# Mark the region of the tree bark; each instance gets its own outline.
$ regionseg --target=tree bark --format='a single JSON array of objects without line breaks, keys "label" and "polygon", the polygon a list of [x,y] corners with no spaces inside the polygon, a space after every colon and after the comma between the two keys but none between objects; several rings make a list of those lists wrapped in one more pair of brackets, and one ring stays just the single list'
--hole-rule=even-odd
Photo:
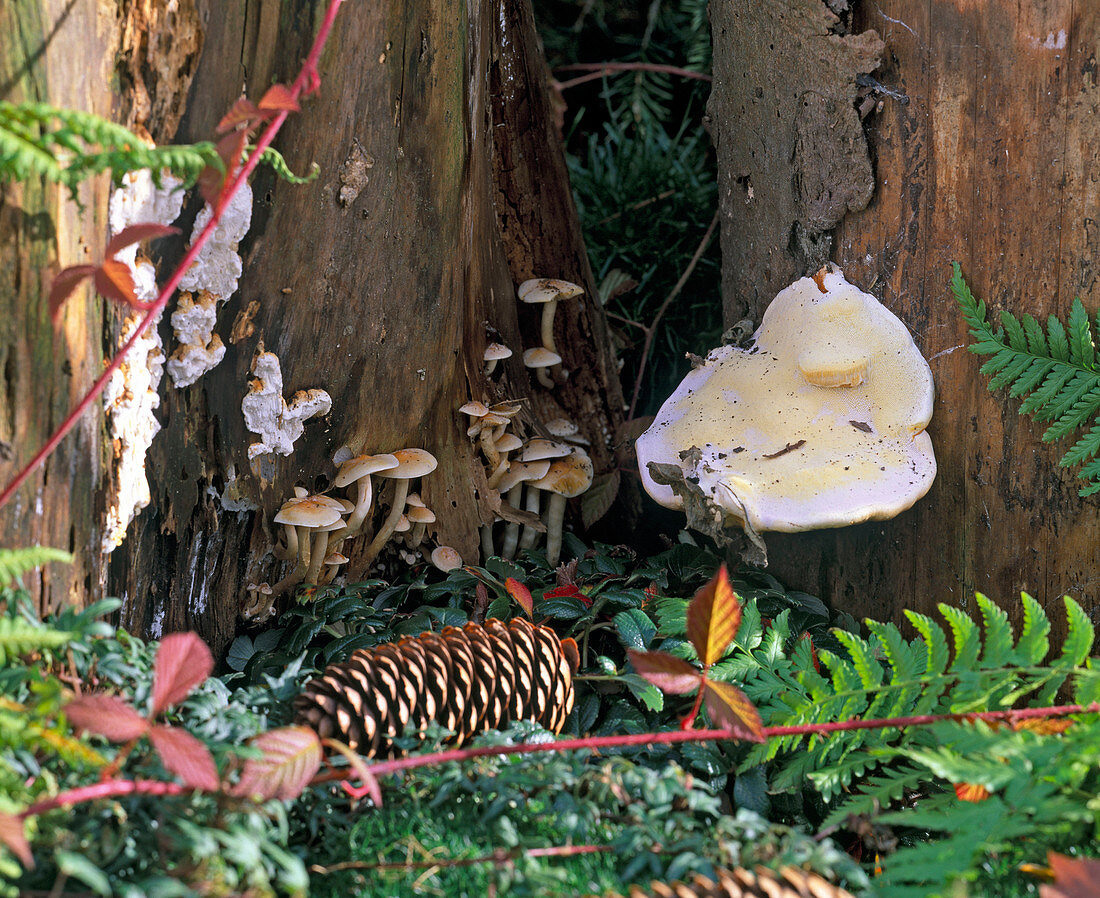
[{"label": "tree bark", "polygon": [[[815,533],[768,536],[769,552],[776,575],[858,616],[897,617],[903,607],[931,613],[938,601],[969,608],[974,590],[988,594],[1019,620],[1018,591],[1030,591],[1050,612],[1058,634],[1063,617],[1059,597],[1068,592],[1096,611],[1096,551],[1100,530],[1095,498],[1081,500],[1074,474],[1056,465],[1067,444],[1042,445],[1042,426],[1017,415],[1018,400],[987,392],[978,359],[965,351],[969,335],[948,287],[951,260],[958,260],[978,297],[1018,315],[1065,317],[1075,295],[1092,311],[1098,307],[1095,212],[1098,195],[1092,169],[1099,132],[1095,37],[1100,30],[1100,10],[1068,2],[1024,3],[881,0],[859,6],[852,33],[874,27],[886,41],[885,65],[874,76],[895,94],[877,93],[878,109],[867,120],[876,173],[874,195],[864,210],[852,210],[838,225],[833,256],[850,280],[875,294],[909,326],[932,368],[938,396],[930,429],[940,469],[931,493],[895,520]],[[735,56],[714,94],[720,142],[752,141],[736,118],[723,116],[755,88],[741,77],[750,64]],[[763,228],[728,225],[723,236],[763,266],[769,237]],[[744,23],[746,3],[714,4],[716,59],[735,52],[722,23],[739,8]],[[723,196],[737,189],[736,172],[724,172]],[[743,294],[728,292],[726,310],[731,319]],[[778,159],[780,178],[791,171]]]},{"label": "tree bark", "polygon": [[[578,421],[590,439],[597,471],[611,464],[610,437],[621,418],[621,399],[574,211],[529,3],[397,1],[383,5],[344,5],[321,61],[322,88],[286,124],[276,144],[296,172],[318,163],[321,178],[306,186],[289,185],[263,171],[255,177],[253,221],[239,248],[245,268],[237,292],[221,310],[216,330],[228,348],[223,362],[194,385],[177,391],[165,378],[160,416],[164,427],[147,456],[152,502],[131,525],[124,543],[110,555],[108,590],[124,599],[123,624],[149,636],[191,627],[219,648],[233,636],[247,584],[276,581],[285,567],[273,557],[273,514],[299,484],[314,492],[331,487],[336,450],[376,453],[416,446],[430,450],[441,464],[422,484],[422,497],[437,513],[436,538],[476,562],[478,526],[493,519],[494,499],[458,408],[469,399],[525,399],[520,428],[534,434],[542,422],[564,414]],[[255,99],[274,81],[290,82],[311,42],[325,3],[270,0],[198,1],[199,20],[205,23],[202,48],[175,143],[204,139],[243,90]],[[250,461],[246,447],[257,439],[245,426],[240,407],[260,345],[280,358],[286,398],[299,389],[322,388],[332,396],[332,412],[309,422],[290,456],[266,453]],[[533,276],[563,277],[587,287],[586,297],[561,309],[556,336],[570,378],[551,391],[536,384],[521,363],[522,348],[538,343],[538,313],[517,305],[514,284]],[[481,355],[491,331],[515,351],[500,377],[483,375]],[[351,581],[365,577],[364,539],[344,544]],[[150,109],[165,109],[161,83],[151,94]],[[168,353],[173,348],[170,328],[161,326]]]}]

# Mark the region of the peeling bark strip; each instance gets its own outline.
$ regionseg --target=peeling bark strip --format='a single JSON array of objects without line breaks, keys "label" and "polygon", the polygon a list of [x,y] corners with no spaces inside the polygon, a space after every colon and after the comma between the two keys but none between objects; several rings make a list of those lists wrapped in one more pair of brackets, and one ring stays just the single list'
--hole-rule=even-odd
[{"label": "peeling bark strip", "polygon": [[854,36],[822,0],[714,0],[710,5],[714,44],[714,88],[708,106],[710,128],[718,153],[722,221],[723,299],[727,323],[746,316],[758,321],[771,298],[794,279],[815,270],[829,258],[831,230],[846,213],[864,208],[872,197],[874,178],[862,125],[856,112],[857,76],[876,70],[885,45],[873,29]]}]

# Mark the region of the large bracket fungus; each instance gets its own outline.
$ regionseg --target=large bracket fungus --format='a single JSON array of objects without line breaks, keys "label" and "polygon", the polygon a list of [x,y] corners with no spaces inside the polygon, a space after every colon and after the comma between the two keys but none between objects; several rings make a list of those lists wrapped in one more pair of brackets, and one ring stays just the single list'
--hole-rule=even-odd
[{"label": "large bracket fungus", "polygon": [[[749,348],[720,346],[686,377],[636,444],[641,477],[648,493],[663,506],[684,508],[684,495],[694,495],[721,524],[740,524],[748,531],[801,531],[890,518],[913,505],[930,487],[937,471],[931,441],[925,430],[932,416],[933,392],[932,373],[903,323],[877,300],[847,282],[838,268],[828,265],[812,277],[803,278],[780,292],[769,306]],[[675,466],[682,472],[683,483],[667,484]]]}]

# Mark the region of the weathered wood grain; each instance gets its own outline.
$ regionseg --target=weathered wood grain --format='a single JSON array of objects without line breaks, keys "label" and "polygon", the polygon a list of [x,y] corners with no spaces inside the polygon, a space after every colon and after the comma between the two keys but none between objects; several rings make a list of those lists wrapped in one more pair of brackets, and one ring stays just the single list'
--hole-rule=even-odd
[{"label": "weathered wood grain", "polygon": [[1065,315],[1075,295],[1093,312],[1099,306],[1096,214],[1100,92],[1096,80],[1100,9],[1068,0],[1012,4],[990,0],[880,0],[862,6],[852,29],[875,28],[886,41],[885,64],[874,76],[909,99],[904,103],[886,96],[868,122],[876,175],[875,194],[865,210],[847,215],[837,231],[834,256],[851,280],[874,293],[910,327],[933,369],[938,397],[931,431],[940,467],[929,496],[894,521],[767,539],[776,575],[859,616],[895,617],[905,606],[929,613],[939,601],[969,608],[975,589],[990,595],[1018,618],[1017,592],[1027,589],[1060,621],[1060,595],[1073,594],[1095,614],[1100,607],[1100,523],[1096,498],[1080,500],[1073,474],[1056,466],[1067,445],[1042,445],[1042,426],[1017,416],[1018,401],[988,393],[977,371],[981,360],[966,352],[967,334],[948,288],[951,260],[959,260],[976,293],[997,308],[1038,316]]},{"label": "weathered wood grain", "polygon": [[[388,4],[346,6],[322,60],[323,87],[286,126],[277,145],[297,172],[319,163],[321,179],[302,188],[258,176],[253,227],[241,246],[246,269],[238,293],[223,310],[217,328],[229,348],[223,363],[192,387],[166,393],[164,429],[149,456],[154,498],[111,561],[111,588],[126,599],[124,622],[140,632],[195,628],[217,646],[231,637],[246,584],[278,578],[269,518],[297,485],[324,490],[334,477],[333,453],[342,446],[367,453],[422,446],[440,458],[440,469],[423,480],[422,495],[438,516],[437,538],[476,559],[478,525],[492,513],[458,407],[469,398],[526,398],[529,431],[559,404],[529,380],[517,356],[537,328],[537,313],[516,307],[513,284],[533,274],[563,276],[591,285],[550,107],[529,5],[524,3],[394,1]],[[244,85],[256,94],[271,80],[289,80],[304,54],[323,4],[245,0],[206,6],[206,39],[179,140],[204,139]],[[259,341],[281,359],[286,393],[320,387],[333,397],[333,410],[324,420],[310,422],[293,455],[247,460],[248,434],[239,407]],[[563,409],[584,417],[598,467],[610,459],[609,437],[621,415],[621,398],[601,341],[602,326],[589,302],[569,309],[558,328],[571,378],[558,395]],[[487,322],[517,351],[500,380],[488,381],[481,372]],[[345,162],[357,153],[368,162],[366,185],[346,207],[338,201]],[[231,344],[231,323],[254,302],[250,334]],[[345,546],[351,579],[365,575],[359,541]],[[226,509],[227,497],[256,511]]]}]

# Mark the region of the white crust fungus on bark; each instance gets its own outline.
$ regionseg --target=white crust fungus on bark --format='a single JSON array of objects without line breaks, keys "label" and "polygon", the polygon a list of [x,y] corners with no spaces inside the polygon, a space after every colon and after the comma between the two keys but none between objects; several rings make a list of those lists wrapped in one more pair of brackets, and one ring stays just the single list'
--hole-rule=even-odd
[{"label": "white crust fungus on bark", "polygon": [[289,403],[283,398],[283,380],[278,356],[270,352],[258,352],[251,368],[254,378],[249,383],[249,389],[241,403],[246,425],[250,431],[259,435],[260,440],[251,444],[247,450],[250,461],[262,454],[274,452],[285,456],[292,452],[294,443],[304,432],[304,421],[313,416],[327,414],[331,409],[331,397],[322,389],[301,390],[295,393]]},{"label": "white crust fungus on bark", "polygon": [[[160,403],[158,391],[163,372],[164,354],[155,319],[135,343],[122,364],[113,373],[104,389],[103,400],[116,459],[118,489],[108,505],[101,550],[109,554],[123,542],[128,525],[151,500],[145,469],[145,456],[160,426],[154,414]],[[184,197],[180,181],[164,172],[159,189],[147,169],[124,174],[121,185],[112,195],[107,213],[112,236],[134,224],[147,223],[171,224],[180,214]],[[137,300],[147,303],[153,301],[158,293],[154,267],[149,261],[137,258],[138,244],[132,244],[114,256],[131,268]],[[131,314],[124,323],[119,338],[119,347],[127,341],[144,316]]]},{"label": "white crust fungus on bark", "polygon": [[[224,342],[212,331],[216,323],[218,304],[228,300],[236,290],[242,270],[242,262],[238,253],[238,244],[250,226],[252,207],[252,190],[245,182],[224,209],[221,219],[194,262],[184,274],[180,284],[181,295],[171,319],[178,344],[167,364],[174,385],[179,388],[191,385],[220,362],[225,353]],[[197,216],[192,233],[192,241],[206,226],[214,213],[208,203]]]}]

